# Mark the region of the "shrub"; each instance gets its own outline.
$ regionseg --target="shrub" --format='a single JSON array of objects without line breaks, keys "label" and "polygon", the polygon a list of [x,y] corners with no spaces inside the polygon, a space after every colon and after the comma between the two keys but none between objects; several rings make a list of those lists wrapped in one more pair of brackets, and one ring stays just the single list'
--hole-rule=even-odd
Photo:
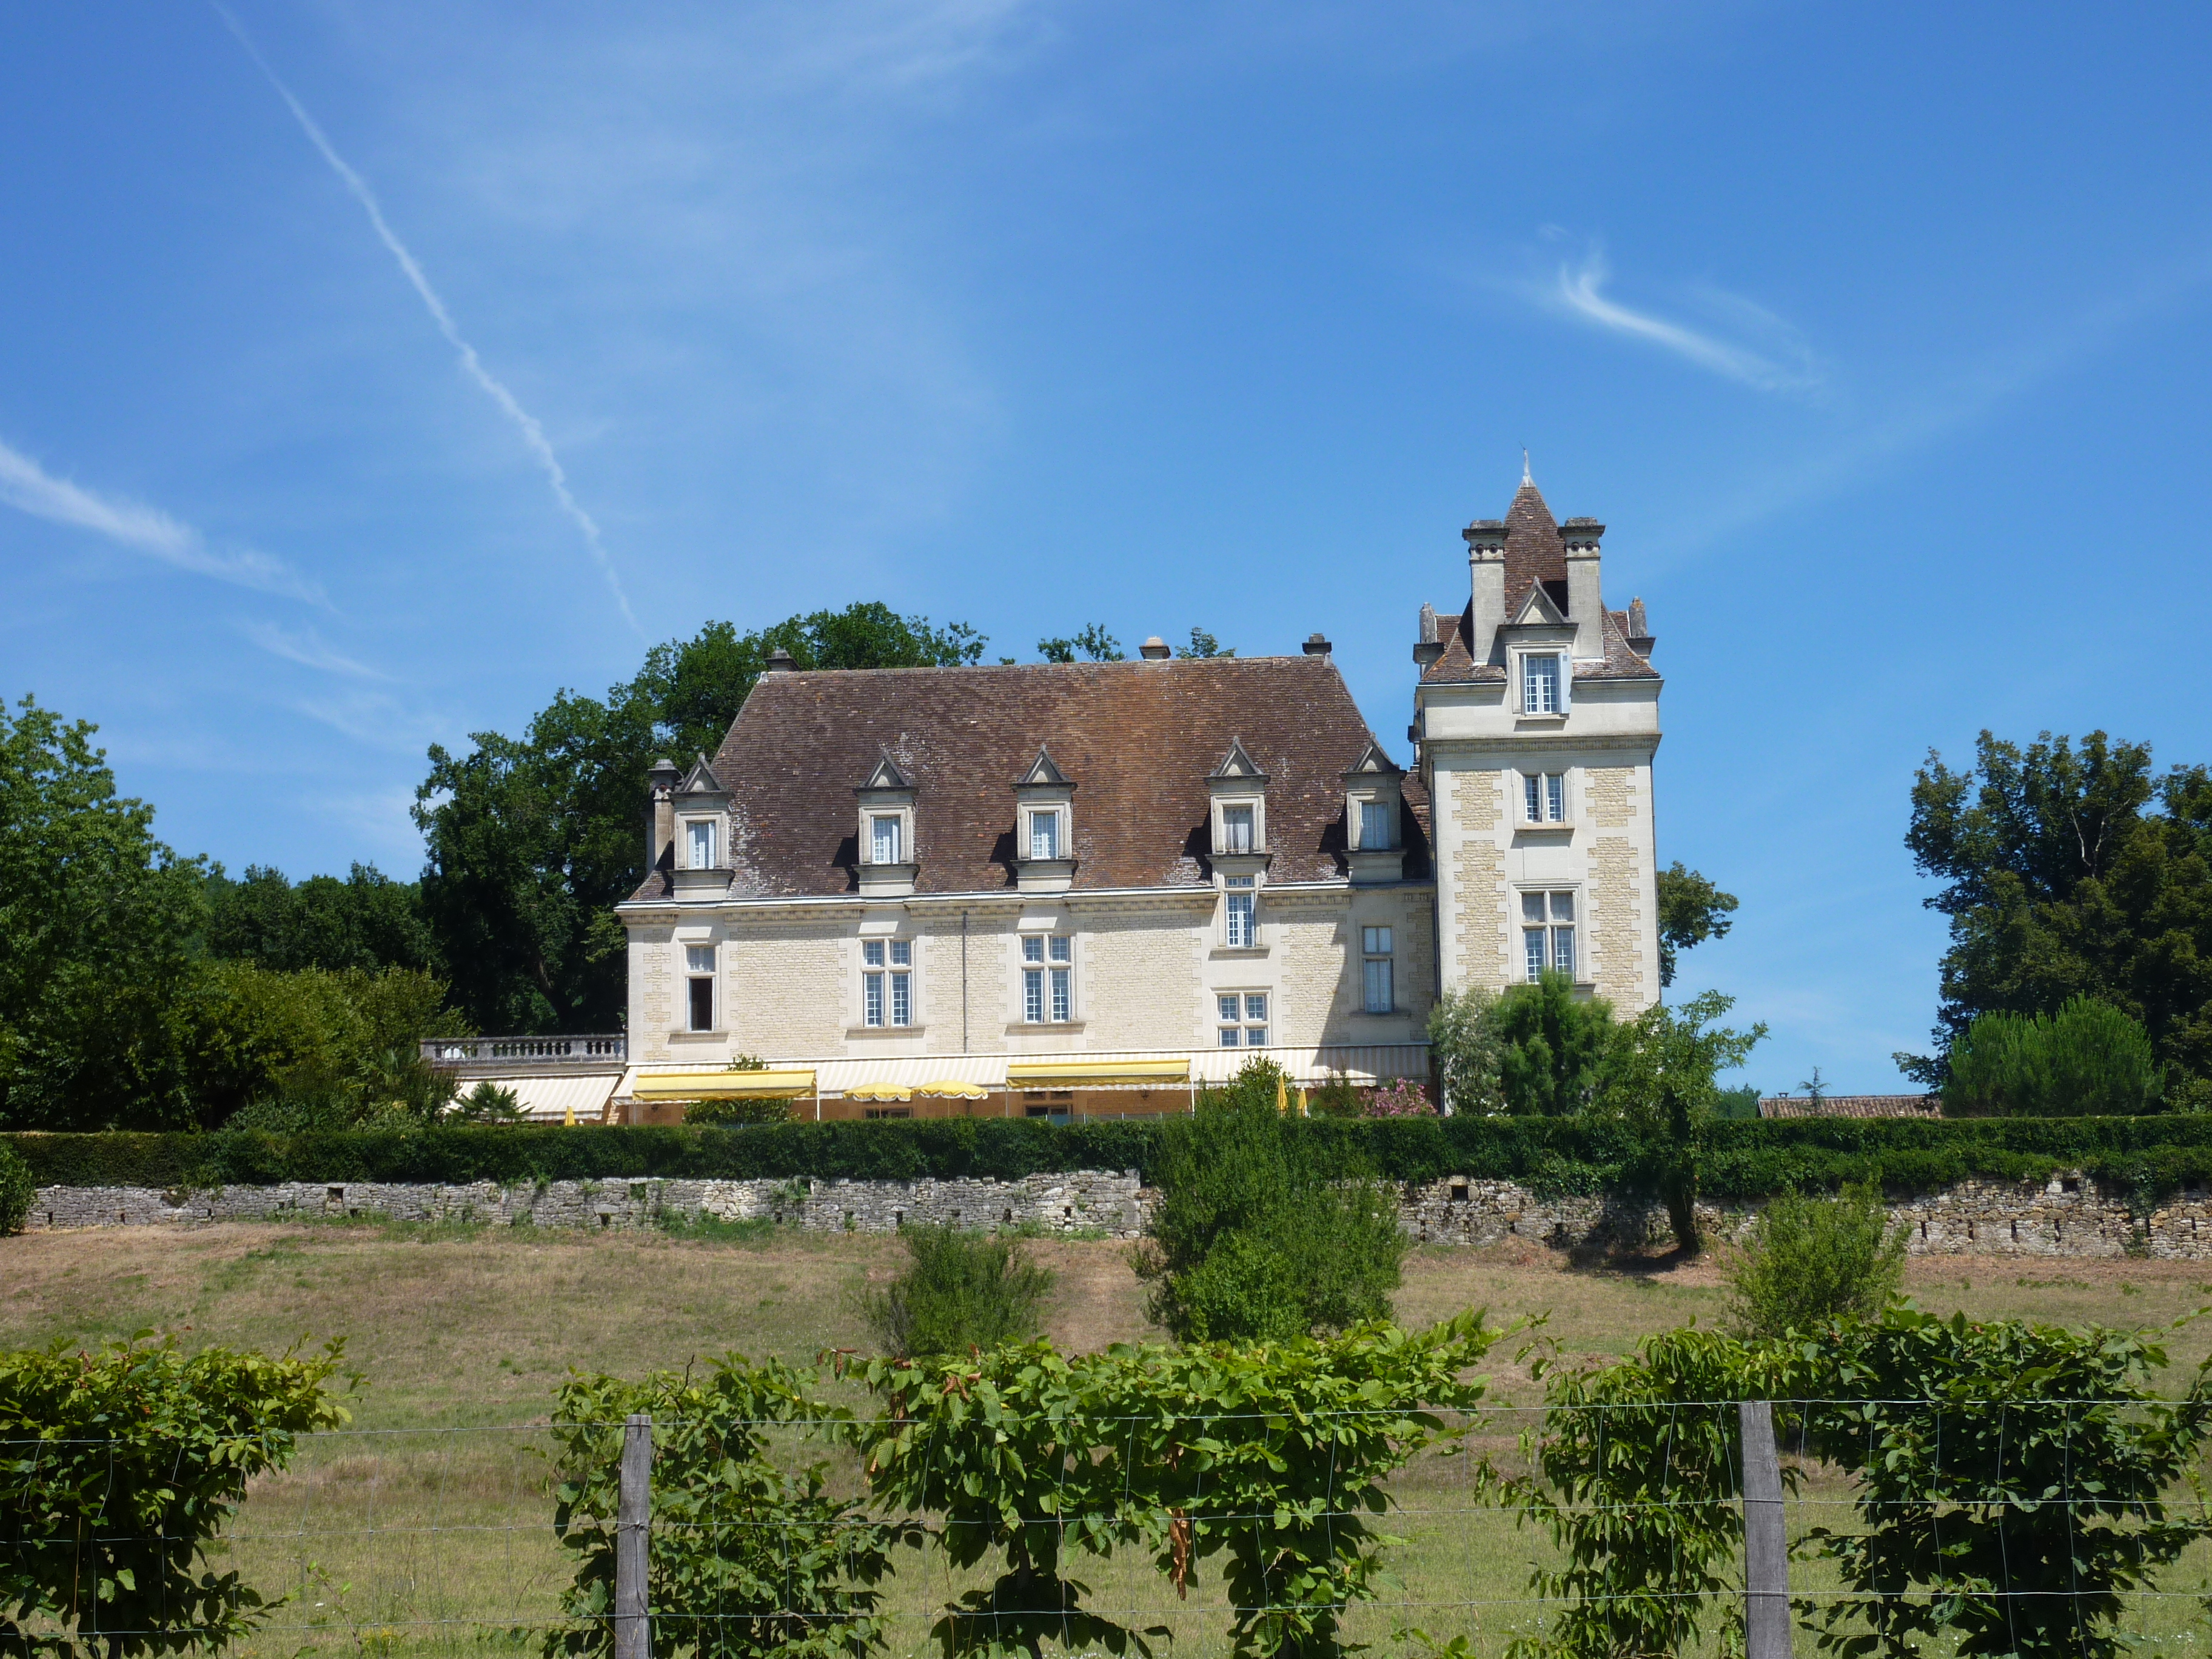
[{"label": "shrub", "polygon": [[1368,1091],[1363,1103],[1363,1115],[1371,1118],[1418,1117],[1433,1115],[1436,1109],[1422,1085],[1411,1079],[1399,1079]]},{"label": "shrub", "polygon": [[0,1237],[22,1231],[36,1192],[36,1185],[28,1166],[12,1147],[0,1142]]},{"label": "shrub", "polygon": [[611,1653],[619,1463],[628,1415],[641,1412],[653,1417],[653,1521],[647,1553],[653,1650],[708,1659],[856,1659],[883,1644],[875,1585],[888,1573],[890,1549],[920,1537],[910,1525],[873,1522],[856,1506],[827,1494],[828,1465],[822,1460],[799,1466],[772,1438],[776,1425],[791,1425],[791,1438],[836,1431],[851,1415],[810,1399],[815,1373],[731,1354],[699,1374],[654,1373],[638,1382],[574,1373],[560,1389],[556,1406],[556,1538],[577,1558],[574,1579],[562,1597],[566,1622],[546,1632],[543,1649],[547,1659]]},{"label": "shrub", "polygon": [[1322,1084],[1308,1092],[1307,1110],[1310,1116],[1344,1118],[1357,1118],[1364,1115],[1363,1091],[1350,1081],[1348,1074],[1340,1072],[1329,1075]]},{"label": "shrub", "polygon": [[1453,1112],[1467,1115],[1489,1115],[1505,1110],[1501,1071],[1502,1061],[1498,1000],[1486,987],[1472,986],[1440,995],[1432,1007],[1428,1026],[1432,1056],[1441,1080],[1443,1103]]},{"label": "shrub", "polygon": [[770,1098],[763,1099],[720,1099],[689,1103],[684,1116],[685,1123],[706,1126],[747,1126],[785,1123],[793,1120],[793,1103],[789,1099]]},{"label": "shrub", "polygon": [[1978,1017],[1951,1051],[1943,1097],[1945,1113],[1961,1115],[2118,1115],[2154,1111],[2161,1088],[2161,1073],[2154,1062],[2150,1038],[2139,1022],[2111,1005],[2077,994],[2052,1016],[1989,1012]]},{"label": "shrub", "polygon": [[0,1357],[0,1629],[21,1644],[25,1626],[58,1626],[60,1633],[37,1644],[46,1654],[118,1659],[222,1646],[252,1632],[270,1606],[234,1571],[219,1576],[206,1565],[216,1535],[234,1516],[253,1477],[286,1466],[300,1434],[338,1426],[348,1416],[325,1388],[340,1364],[337,1344],[319,1354],[273,1357],[210,1348],[188,1355],[172,1340],[78,1352],[65,1346]]},{"label": "shrub", "polygon": [[1055,1277],[1009,1237],[933,1226],[901,1229],[909,1266],[885,1287],[862,1294],[865,1318],[887,1352],[898,1358],[966,1354],[1026,1340],[1038,1332],[1040,1308]]},{"label": "shrub", "polygon": [[1398,1541],[1373,1524],[1392,1504],[1389,1478],[1424,1451],[1461,1437],[1435,1411],[1473,1412],[1486,1385],[1462,1376],[1503,1334],[1473,1313],[1421,1333],[1366,1325],[1327,1340],[1301,1338],[1258,1347],[1117,1346],[1103,1353],[1063,1357],[1042,1342],[950,1365],[869,1364],[862,1378],[887,1409],[860,1429],[872,1492],[882,1506],[942,1516],[942,1541],[954,1568],[968,1572],[993,1555],[1002,1569],[991,1583],[963,1594],[932,1632],[948,1659],[1033,1659],[1047,1640],[1066,1651],[1148,1652],[1162,1630],[1133,1631],[1082,1606],[1088,1588],[1069,1575],[1079,1558],[1109,1559],[1118,1544],[1134,1545],[1182,1595],[1217,1561],[1232,1621],[1228,1634],[1237,1659],[1328,1659],[1346,1650],[1339,1624],[1348,1604],[1376,1599],[1383,1587],[1382,1549]]},{"label": "shrub", "polygon": [[1612,1007],[1605,1000],[1579,998],[1569,975],[1547,970],[1536,982],[1511,986],[1498,1000],[1495,1014],[1500,1091],[1506,1111],[1557,1116],[1583,1112],[1594,1099],[1613,1034]]},{"label": "shrub", "polygon": [[1836,1198],[1806,1197],[1791,1192],[1776,1195],[1755,1223],[1746,1249],[1729,1269],[1732,1317],[1745,1334],[1776,1338],[1790,1331],[1809,1331],[1837,1317],[1875,1318],[1899,1291],[1906,1248],[1906,1230],[1891,1225],[1879,1185],[1849,1186]]},{"label": "shrub", "polygon": [[521,1121],[520,1102],[515,1091],[484,1079],[457,1101],[447,1115],[449,1121],[471,1123],[513,1122]]},{"label": "shrub", "polygon": [[1392,1197],[1368,1176],[1353,1142],[1321,1142],[1273,1109],[1280,1071],[1267,1061],[1255,1059],[1227,1088],[1202,1091],[1193,1115],[1163,1125],[1157,1173],[1161,1196],[1136,1259],[1138,1273],[1158,1285],[1148,1304],[1150,1316],[1184,1340],[1279,1340],[1319,1330],[1338,1330],[1386,1316],[1407,1246]]}]

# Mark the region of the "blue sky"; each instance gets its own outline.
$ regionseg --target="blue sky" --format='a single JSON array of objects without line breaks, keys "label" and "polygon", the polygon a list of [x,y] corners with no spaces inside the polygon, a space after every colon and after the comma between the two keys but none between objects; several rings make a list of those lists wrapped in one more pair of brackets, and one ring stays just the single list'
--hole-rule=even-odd
[{"label": "blue sky", "polygon": [[1911,770],[1931,744],[1963,759],[1977,731],[2106,730],[2152,742],[2161,762],[2212,759],[2203,688],[2212,257],[2209,14],[2197,8],[1960,7],[867,0],[623,7],[321,0],[0,4],[0,688],[98,721],[121,781],[180,849],[307,874],[363,859],[411,874],[421,852],[404,813],[428,743],[517,726],[561,684],[596,691],[633,672],[648,641],[868,597],[987,631],[996,654],[1100,620],[1128,643],[1202,624],[1249,654],[1327,632],[1372,725],[1403,757],[1416,608],[1464,603],[1463,523],[1504,511],[1526,445],[1553,510],[1605,520],[1607,599],[1646,599],[1668,680],[1658,783],[1661,845],[1742,896],[1735,933],[1686,957],[1683,991],[1719,986],[1773,1029],[1751,1079],[1892,1089],[1891,1050],[1925,1046],[1942,933],[1901,844]]}]

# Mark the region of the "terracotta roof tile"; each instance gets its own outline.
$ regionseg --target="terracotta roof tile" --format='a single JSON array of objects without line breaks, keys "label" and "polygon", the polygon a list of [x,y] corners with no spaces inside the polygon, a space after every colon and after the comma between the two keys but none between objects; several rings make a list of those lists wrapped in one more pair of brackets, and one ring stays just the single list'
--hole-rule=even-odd
[{"label": "terracotta roof tile", "polygon": [[[1012,888],[1016,803],[1012,784],[1045,745],[1073,786],[1074,889],[1200,884],[1208,879],[1209,774],[1236,738],[1265,772],[1273,881],[1335,878],[1346,872],[1343,774],[1373,739],[1338,671],[1325,656],[1302,656],[766,674],[757,682],[713,763],[731,798],[732,896],[830,895],[855,891],[858,851],[854,787],[887,755],[915,787],[916,891],[976,891]],[[1426,805],[1417,775],[1405,777],[1408,877],[1428,877]],[[665,897],[666,878],[656,872],[635,896]]]},{"label": "terracotta roof tile", "polygon": [[1831,1096],[1816,1102],[1808,1097],[1762,1097],[1759,1103],[1762,1118],[1855,1118],[1935,1117],[1940,1115],[1940,1097],[1934,1094],[1857,1097]]}]

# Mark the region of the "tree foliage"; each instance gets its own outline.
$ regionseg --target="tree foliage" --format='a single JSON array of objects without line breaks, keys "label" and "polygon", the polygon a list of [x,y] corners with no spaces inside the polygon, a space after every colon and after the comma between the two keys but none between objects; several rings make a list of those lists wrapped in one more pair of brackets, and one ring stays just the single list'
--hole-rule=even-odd
[{"label": "tree foliage", "polygon": [[[216,1572],[212,1547],[256,1477],[285,1467],[301,1434],[339,1426],[349,1418],[328,1389],[339,1367],[340,1349],[274,1358],[210,1347],[188,1355],[173,1340],[122,1344],[85,1353],[67,1346],[0,1354],[0,1631],[8,1647],[73,1659],[123,1659],[223,1647],[253,1631],[270,1604],[236,1571]],[[58,1633],[32,1637],[41,1626]]]},{"label": "tree foliage", "polygon": [[1508,1111],[1558,1116],[1585,1110],[1596,1095],[1613,1032],[1613,1009],[1606,1000],[1578,997],[1571,975],[1547,969],[1535,981],[1511,986],[1498,998],[1495,1014],[1500,1091]]},{"label": "tree foliage", "polygon": [[1439,994],[1432,1006],[1428,1024],[1431,1052],[1440,1078],[1444,1106],[1455,1114],[1488,1116],[1507,1109],[1502,1086],[1502,1042],[1498,998],[1486,988],[1472,984]]},{"label": "tree foliage", "polygon": [[2163,1083],[2148,1036],[2138,1022],[2116,1007],[2086,996],[2075,996],[2050,1017],[1995,1011],[1978,1016],[1952,1048],[1942,1093],[1945,1113],[1960,1115],[2125,1115],[2155,1109]]},{"label": "tree foliage", "polygon": [[1194,625],[1189,631],[1189,644],[1186,647],[1176,647],[1175,655],[1183,659],[1208,659],[1218,657],[1235,657],[1235,648],[1223,647],[1214,635]]},{"label": "tree foliage", "polygon": [[1042,639],[1037,642],[1038,655],[1046,662],[1063,664],[1073,663],[1079,653],[1091,661],[1121,661],[1125,659],[1119,641],[1101,624],[1092,623],[1078,631],[1072,638],[1058,637]]},{"label": "tree foliage", "polygon": [[1973,768],[1954,772],[1933,750],[1916,775],[1906,842],[1920,871],[1943,884],[1925,902],[1949,918],[1951,944],[1942,960],[1936,1057],[1899,1056],[1899,1064],[1929,1084],[1941,1082],[1946,1052],[1980,1014],[2054,1015],[2076,995],[2094,996],[2142,1022],[2169,1075],[2170,1096],[2188,1105],[2212,1103],[2212,770],[2181,766],[2154,777],[2150,748],[2092,732],[2078,744],[2046,732],[2025,748],[1982,732]]},{"label": "tree foliage", "polygon": [[943,1227],[910,1227],[901,1230],[908,1265],[886,1285],[864,1292],[861,1310],[886,1352],[897,1358],[961,1355],[1025,1340],[1038,1333],[1042,1304],[1055,1279],[1051,1271],[1036,1261],[1015,1238]]},{"label": "tree foliage", "polygon": [[1837,1197],[1778,1194],[1761,1212],[1741,1253],[1729,1267],[1732,1317],[1738,1328],[1751,1337],[1779,1337],[1790,1331],[1809,1331],[1839,1317],[1869,1319],[1878,1316],[1899,1290],[1906,1248],[1906,1229],[1891,1223],[1878,1182],[1845,1188]]},{"label": "tree foliage", "polygon": [[1224,1089],[1200,1091],[1193,1116],[1164,1122],[1154,1176],[1162,1192],[1137,1257],[1138,1273],[1156,1285],[1148,1305],[1150,1316],[1183,1340],[1280,1340],[1320,1330],[1338,1330],[1387,1316],[1407,1247],[1393,1197],[1355,1164],[1318,1157],[1295,1121],[1276,1108],[1285,1079],[1279,1067],[1255,1058]]},{"label": "tree foliage", "polygon": [[394,880],[371,866],[356,862],[346,878],[313,875],[295,884],[276,868],[252,865],[234,881],[216,866],[208,876],[207,951],[215,958],[246,961],[278,971],[369,969],[398,967],[427,972],[439,972],[441,959],[424,915],[417,884]]},{"label": "tree foliage", "polygon": [[1665,1203],[1680,1249],[1693,1255],[1702,1247],[1696,1212],[1704,1146],[1718,1101],[1717,1074],[1740,1066],[1767,1033],[1763,1023],[1742,1031],[1717,1023],[1734,1005],[1734,999],[1710,990],[1676,1007],[1656,1003],[1613,1030],[1604,1058],[1601,1109],[1625,1122],[1644,1147],[1643,1172]]},{"label": "tree foliage", "polygon": [[801,670],[957,665],[979,661],[986,641],[962,623],[934,628],[925,617],[902,617],[880,603],[860,602],[839,611],[821,611],[741,635],[730,623],[708,623],[696,637],[653,647],[638,674],[598,699],[562,690],[518,738],[477,732],[463,755],[434,745],[413,812],[428,847],[421,906],[463,1009],[478,1029],[517,1033],[615,1029],[625,1012],[623,934],[611,911],[645,877],[644,808],[649,769],[657,756],[713,754],[775,650],[785,650]]},{"label": "tree foliage", "polygon": [[1711,939],[1724,938],[1729,931],[1739,900],[1679,860],[1656,873],[1661,987],[1671,986],[1675,977],[1680,952]]},{"label": "tree foliage", "polygon": [[12,1147],[0,1143],[0,1237],[22,1231],[36,1193],[35,1181],[27,1164]]}]

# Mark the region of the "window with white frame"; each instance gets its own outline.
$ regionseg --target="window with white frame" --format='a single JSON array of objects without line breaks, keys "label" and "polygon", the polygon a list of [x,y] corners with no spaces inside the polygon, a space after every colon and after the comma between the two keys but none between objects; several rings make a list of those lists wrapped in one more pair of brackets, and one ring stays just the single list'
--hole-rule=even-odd
[{"label": "window with white frame", "polygon": [[913,945],[910,939],[862,940],[862,1025],[868,1027],[905,1027],[914,1024],[914,1001],[912,975]]},{"label": "window with white frame", "polygon": [[1230,876],[1225,878],[1225,943],[1230,949],[1251,949],[1256,943],[1255,924],[1255,878],[1249,876]]},{"label": "window with white frame", "polygon": [[1231,854],[1249,854],[1255,849],[1255,808],[1249,805],[1226,805],[1222,808],[1223,845],[1219,850]]},{"label": "window with white frame", "polygon": [[1362,850],[1387,849],[1392,845],[1393,837],[1390,806],[1388,802],[1365,801],[1359,804],[1358,848]]},{"label": "window with white frame", "polygon": [[1563,823],[1566,817],[1565,778],[1563,774],[1523,774],[1525,821],[1531,823]]},{"label": "window with white frame", "polygon": [[687,976],[687,1030],[702,1032],[714,1030],[715,948],[711,945],[685,946]]},{"label": "window with white frame", "polygon": [[871,861],[878,865],[895,865],[902,861],[902,819],[896,814],[872,815],[871,826]]},{"label": "window with white frame", "polygon": [[1362,957],[1364,1008],[1368,1014],[1389,1014],[1395,1010],[1395,964],[1393,929],[1387,927],[1363,927],[1362,931]]},{"label": "window with white frame", "polygon": [[1072,939],[1068,935],[1030,933],[1023,936],[1023,1013],[1026,1024],[1066,1024],[1073,1021]]},{"label": "window with white frame", "polygon": [[1030,859],[1034,860],[1055,860],[1062,857],[1061,814],[1057,811],[1033,811],[1029,816],[1030,836]]},{"label": "window with white frame", "polygon": [[1574,977],[1577,972],[1576,901],[1572,891],[1523,891],[1522,899],[1525,977],[1533,981],[1547,969]]},{"label": "window with white frame", "polygon": [[1268,995],[1267,992],[1220,992],[1217,997],[1219,1047],[1266,1047],[1268,1040]]},{"label": "window with white frame", "polygon": [[688,867],[696,870],[709,870],[716,867],[716,824],[711,818],[686,821]]},{"label": "window with white frame", "polygon": [[1558,653],[1528,653],[1522,656],[1522,713],[1526,714],[1553,714],[1562,712],[1562,678],[1564,664]]}]

